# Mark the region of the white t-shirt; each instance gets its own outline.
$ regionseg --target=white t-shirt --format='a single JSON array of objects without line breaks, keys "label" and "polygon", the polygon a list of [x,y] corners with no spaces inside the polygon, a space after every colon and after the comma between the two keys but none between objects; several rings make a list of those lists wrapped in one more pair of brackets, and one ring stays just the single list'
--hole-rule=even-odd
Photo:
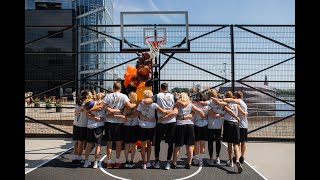
[{"label": "white t-shirt", "polygon": [[[153,102],[155,102],[162,108],[166,110],[172,110],[174,108],[175,104],[175,99],[174,95],[168,92],[161,92],[151,98],[153,99]],[[170,117],[163,120],[163,121],[157,123],[167,124],[168,123],[176,122],[176,116],[170,116]],[[158,111],[157,112],[158,117],[161,117],[165,115],[162,112]]]},{"label": "white t-shirt", "polygon": [[[215,118],[210,117],[212,116],[208,116],[208,129],[222,129],[223,124],[224,120],[223,117]],[[213,109],[212,109],[215,114],[217,114],[224,115],[225,113],[224,109],[220,106],[214,106],[217,108]]]},{"label": "white t-shirt", "polygon": [[[113,92],[115,93],[108,94],[103,98],[102,102],[106,103],[110,108],[115,109],[123,110],[124,108],[124,104],[128,102],[129,102],[129,98],[125,94],[118,92]],[[123,119],[121,118],[115,117],[111,117],[113,118],[107,118],[106,117],[105,122],[118,123],[123,123]],[[120,113],[113,113],[116,114],[123,114],[119,112]]]},{"label": "white t-shirt", "polygon": [[[138,125],[138,116],[136,116],[132,118],[128,118],[127,116],[126,123],[123,125],[128,126],[134,126]],[[133,114],[136,110],[138,108],[132,108],[134,109],[130,109],[126,114],[126,115]]]},{"label": "white t-shirt", "polygon": [[[224,120],[228,121],[237,122],[239,121],[231,115],[229,113],[225,112],[224,116]],[[236,116],[238,116],[238,112],[237,105],[233,103],[228,103],[228,107],[233,111]]]},{"label": "white t-shirt", "polygon": [[137,109],[142,115],[150,119],[154,119],[154,121],[146,121],[139,119],[139,126],[143,128],[153,128],[156,126],[155,111],[156,108],[157,110],[158,104],[155,103],[145,104],[141,101],[138,106]]},{"label": "white t-shirt", "polygon": [[195,113],[193,117],[194,125],[198,126],[199,127],[203,127],[207,125],[208,123],[207,119],[208,115],[208,110],[212,109],[210,108],[211,107],[207,105],[203,106],[199,104],[196,104],[195,102],[194,106],[195,106],[203,111],[206,117],[204,120],[198,113]]},{"label": "white t-shirt", "polygon": [[[239,127],[242,128],[248,128],[248,123],[247,116],[243,115],[244,114],[239,113],[240,122],[239,123]],[[245,102],[241,99],[239,99],[241,109],[245,112],[247,112],[247,106]]]},{"label": "white t-shirt", "polygon": [[[185,107],[180,107],[179,105],[178,110],[178,115],[180,116],[184,116],[190,114],[191,114],[192,110],[192,103],[189,104]],[[180,125],[192,124],[193,126],[193,123],[192,118],[188,118],[190,119],[178,120],[176,120],[176,124],[177,126]]]},{"label": "white t-shirt", "polygon": [[[98,128],[96,127],[104,126],[105,122],[103,121],[97,121],[92,119],[88,117],[88,122],[87,127],[91,129]],[[101,110],[91,111],[91,115],[92,113],[93,115],[101,118],[101,117],[103,118],[105,117],[106,107],[102,108]]]},{"label": "white t-shirt", "polygon": [[[87,115],[86,117],[86,112],[84,111],[85,112],[81,112],[77,115],[76,115],[73,123],[75,126],[82,127],[87,127],[88,119]],[[78,111],[81,109],[81,106],[80,106],[76,104],[75,110]]]}]

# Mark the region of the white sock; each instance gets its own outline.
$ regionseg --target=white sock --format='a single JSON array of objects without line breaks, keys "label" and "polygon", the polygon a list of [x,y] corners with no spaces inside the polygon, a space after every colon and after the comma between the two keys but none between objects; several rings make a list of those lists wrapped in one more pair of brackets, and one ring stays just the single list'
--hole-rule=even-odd
[{"label": "white sock", "polygon": [[115,162],[118,163],[121,161],[118,159],[116,159]]},{"label": "white sock", "polygon": [[199,159],[199,155],[196,155],[194,156],[197,161]]},{"label": "white sock", "polygon": [[77,160],[77,155],[73,154],[72,159],[73,160]]},{"label": "white sock", "polygon": [[77,160],[81,160],[82,159],[81,156],[77,156]]}]

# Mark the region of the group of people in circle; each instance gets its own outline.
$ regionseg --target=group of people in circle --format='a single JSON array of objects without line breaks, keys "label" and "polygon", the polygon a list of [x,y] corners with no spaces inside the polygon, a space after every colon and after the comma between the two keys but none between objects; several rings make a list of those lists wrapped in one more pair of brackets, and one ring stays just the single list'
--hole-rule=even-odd
[{"label": "group of people in circle", "polygon": [[[234,96],[230,90],[224,94],[224,98],[220,97],[215,89],[209,89],[206,94],[201,92],[197,93],[192,99],[184,92],[174,95],[168,91],[168,83],[161,84],[159,93],[154,95],[150,89],[143,92],[143,98],[139,103],[137,100],[137,94],[131,91],[128,95],[121,93],[121,83],[117,82],[113,84],[113,93],[106,94],[99,92],[94,99],[94,105],[89,108],[85,103],[94,98],[90,90],[84,90],[76,100],[75,119],[73,125],[73,139],[75,142],[72,162],[76,164],[82,164],[86,168],[90,166],[89,156],[92,149],[92,145],[95,145],[95,154],[93,168],[99,168],[99,160],[102,137],[105,136],[106,140],[106,150],[107,160],[103,162],[106,168],[120,168],[123,163],[125,168],[132,168],[135,166],[134,159],[136,150],[135,146],[137,141],[141,141],[141,149],[142,169],[153,168],[160,169],[160,144],[163,138],[168,145],[167,154],[164,169],[177,168],[177,163],[182,145],[186,147],[187,157],[184,168],[189,169],[193,166],[203,166],[205,155],[205,141],[208,141],[209,158],[206,162],[210,165],[221,165],[220,159],[221,141],[228,143],[228,159],[226,165],[233,167],[235,163],[239,174],[243,171],[242,163],[244,163],[244,157],[246,149],[248,121],[247,120],[247,106],[243,100],[243,93],[240,91],[236,91]],[[120,157],[122,149],[122,143],[124,143],[124,154],[127,162],[120,162]],[[112,142],[115,142],[115,148],[116,156],[115,160],[111,160],[112,148]],[[155,160],[151,164],[151,146],[154,146],[154,152]],[[213,158],[213,146],[215,140],[216,156],[217,157]],[[84,158],[84,163],[82,158],[84,144],[86,142]],[[131,153],[130,162],[129,155]]]}]

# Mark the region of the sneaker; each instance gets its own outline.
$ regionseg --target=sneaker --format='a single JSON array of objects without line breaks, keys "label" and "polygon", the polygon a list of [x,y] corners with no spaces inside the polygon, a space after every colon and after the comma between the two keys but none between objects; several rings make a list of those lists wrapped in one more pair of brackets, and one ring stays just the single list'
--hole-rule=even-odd
[{"label": "sneaker", "polygon": [[233,163],[236,163],[236,157],[233,157]]},{"label": "sneaker", "polygon": [[217,158],[215,163],[218,165],[220,165],[220,160],[221,159]]},{"label": "sneaker", "polygon": [[132,162],[134,161],[131,161],[128,167],[131,168],[132,168],[136,165]]},{"label": "sneaker", "polygon": [[91,165],[91,162],[89,160],[85,160],[85,162],[83,166],[85,168],[86,168]]},{"label": "sneaker", "polygon": [[233,161],[231,161],[230,158],[227,162],[227,165],[231,167],[233,167]]},{"label": "sneaker", "polygon": [[191,165],[190,164],[186,164],[185,167],[186,169],[190,169],[191,167]]},{"label": "sneaker", "polygon": [[111,161],[107,161],[106,166],[107,164],[107,168],[113,168],[113,163]]},{"label": "sneaker", "polygon": [[153,162],[153,166],[155,169],[159,169],[160,167],[160,161],[156,162]]},{"label": "sneaker", "polygon": [[165,165],[165,169],[168,170],[170,169],[170,162],[168,160]]},{"label": "sneaker", "polygon": [[141,165],[142,169],[147,169],[146,164],[144,163]]},{"label": "sneaker", "polygon": [[201,160],[199,160],[198,165],[201,166],[203,165],[203,161]]},{"label": "sneaker", "polygon": [[193,165],[199,165],[199,163],[198,159],[193,159],[192,161]]},{"label": "sneaker", "polygon": [[149,161],[146,163],[146,167],[149,168],[152,166],[150,162]]},{"label": "sneaker", "polygon": [[207,161],[207,165],[208,163],[211,167],[212,166],[214,165],[213,159],[208,159]]},{"label": "sneaker", "polygon": [[72,164],[74,165],[78,164],[78,160],[72,160]]},{"label": "sneaker", "polygon": [[116,162],[114,165],[114,168],[120,168],[121,164],[120,162]]},{"label": "sneaker", "polygon": [[244,170],[243,169],[239,161],[235,163],[237,164],[236,165],[238,169],[239,174],[240,173]]},{"label": "sneaker", "polygon": [[129,161],[126,161],[125,164],[126,165],[123,167],[128,168],[130,167]]},{"label": "sneaker", "polygon": [[93,167],[95,169],[97,169],[99,167],[98,164],[99,161],[95,161]]},{"label": "sneaker", "polygon": [[177,168],[177,164],[172,163],[171,167],[172,169],[176,169]]},{"label": "sneaker", "polygon": [[244,157],[242,155],[239,159],[240,164],[241,163],[244,163]]}]

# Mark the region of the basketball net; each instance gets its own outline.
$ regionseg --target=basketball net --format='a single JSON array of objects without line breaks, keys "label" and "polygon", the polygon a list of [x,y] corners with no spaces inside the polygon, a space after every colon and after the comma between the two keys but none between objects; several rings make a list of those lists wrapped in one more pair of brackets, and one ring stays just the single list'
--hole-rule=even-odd
[{"label": "basketball net", "polygon": [[151,55],[152,53],[153,58],[157,58],[158,59],[160,49],[161,45],[165,42],[165,39],[163,37],[159,36],[150,36],[145,38],[146,43],[148,43],[150,50]]}]

